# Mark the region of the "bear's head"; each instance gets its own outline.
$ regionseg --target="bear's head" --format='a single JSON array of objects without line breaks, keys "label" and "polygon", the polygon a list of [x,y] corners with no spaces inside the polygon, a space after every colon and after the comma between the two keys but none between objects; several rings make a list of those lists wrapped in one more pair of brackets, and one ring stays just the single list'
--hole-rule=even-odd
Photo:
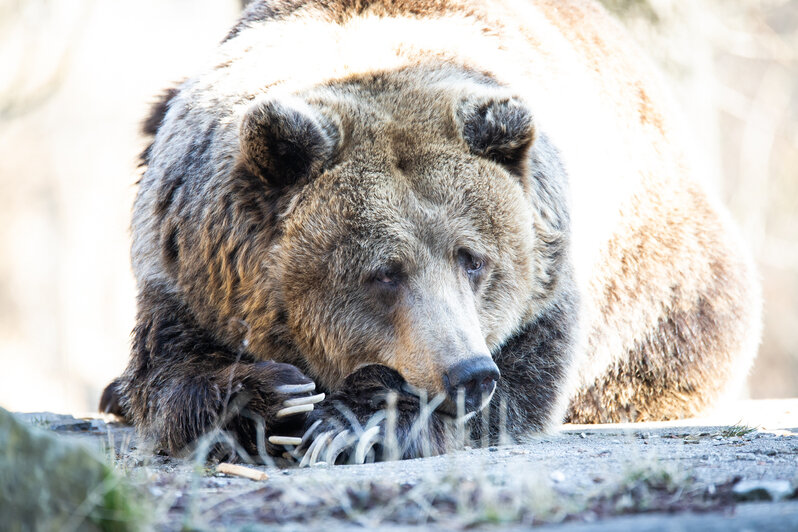
[{"label": "bear's head", "polygon": [[529,110],[522,101],[497,84],[475,75],[453,79],[419,70],[367,75],[288,95],[273,94],[252,104],[242,119],[240,129],[241,165],[283,197],[279,231],[272,246],[269,269],[279,280],[287,330],[311,370],[325,385],[333,387],[360,366],[377,363],[396,369],[413,386],[448,397],[443,408],[456,409],[459,392],[468,411],[477,410],[491,395],[500,376],[492,357],[504,341],[539,312],[552,292],[565,232],[560,214],[547,195],[553,187],[535,166],[536,130]]}]

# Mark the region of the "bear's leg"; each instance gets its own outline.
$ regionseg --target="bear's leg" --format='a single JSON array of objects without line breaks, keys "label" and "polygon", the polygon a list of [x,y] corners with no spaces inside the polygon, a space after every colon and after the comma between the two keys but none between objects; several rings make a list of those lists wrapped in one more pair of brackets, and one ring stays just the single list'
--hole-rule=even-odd
[{"label": "bear's leg", "polygon": [[336,464],[411,458],[441,454],[447,450],[449,443],[447,427],[452,426],[446,416],[435,411],[435,403],[431,402],[425,407],[422,399],[408,388],[405,381],[397,371],[383,365],[370,365],[359,369],[346,378],[343,384],[312,412],[308,415],[302,445],[292,451],[303,466],[321,462]]},{"label": "bear's leg", "polygon": [[[730,272],[718,272],[717,277],[691,302],[684,302],[669,309],[662,315],[654,327],[592,383],[579,389],[573,398],[566,421],[574,423],[617,423],[677,419],[695,416],[708,408],[732,386],[745,376],[756,348],[755,342],[746,341],[746,336],[754,337],[746,327],[744,317],[753,313],[745,306],[744,299],[731,294],[722,294],[730,288],[724,284],[736,285],[737,281],[730,277]],[[757,328],[752,318],[750,328]],[[716,265],[720,270],[727,267]]]},{"label": "bear's leg", "polygon": [[103,413],[109,413],[123,418],[127,417],[121,405],[121,392],[120,394],[121,379],[117,378],[105,387],[100,400],[99,407],[99,411]]},{"label": "bear's leg", "polygon": [[521,440],[524,436],[549,429],[561,422],[568,404],[568,383],[573,364],[575,335],[577,320],[577,296],[574,291],[563,286],[558,296],[536,320],[528,324],[514,337],[510,339],[494,357],[501,374],[495,394],[489,404],[471,420],[471,437],[477,445],[508,443]]},{"label": "bear's leg", "polygon": [[[101,409],[117,410],[133,423],[141,434],[154,440],[157,446],[171,454],[182,454],[191,449],[203,435],[224,430],[250,455],[277,454],[283,451],[281,443],[297,442],[306,416],[324,395],[311,395],[316,385],[292,365],[266,361],[257,362],[247,353],[235,353],[217,342],[195,323],[194,319],[182,306],[163,294],[151,290],[140,297],[138,322],[134,332],[133,350],[130,362],[124,374],[110,385],[103,397]],[[213,451],[230,453],[222,443],[212,447]]]}]

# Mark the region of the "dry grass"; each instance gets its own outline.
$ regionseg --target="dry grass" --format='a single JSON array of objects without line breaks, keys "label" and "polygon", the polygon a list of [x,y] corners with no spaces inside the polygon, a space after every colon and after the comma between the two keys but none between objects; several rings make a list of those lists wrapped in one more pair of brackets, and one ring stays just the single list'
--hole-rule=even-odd
[{"label": "dry grass", "polygon": [[742,437],[755,432],[757,428],[741,424],[737,424],[721,431],[721,436],[726,437]]},{"label": "dry grass", "polygon": [[649,512],[708,511],[725,507],[733,503],[732,482],[710,488],[695,483],[689,474],[675,471],[674,465],[659,461],[633,460],[621,475],[579,495],[559,492],[555,481],[537,465],[517,469],[512,475],[492,475],[487,468],[457,468],[455,461],[447,474],[432,473],[410,482],[398,482],[387,479],[340,479],[332,468],[319,468],[311,475],[277,485],[266,482],[244,490],[216,491],[210,487],[217,479],[209,469],[199,468],[186,471],[184,475],[163,476],[153,470],[146,484],[155,505],[156,526],[165,528],[204,529],[285,525],[294,527],[307,526],[311,528],[348,524],[371,529],[386,525],[424,526],[433,524],[453,529],[467,529],[488,525],[520,525],[527,526],[573,521],[591,520],[613,516]]}]

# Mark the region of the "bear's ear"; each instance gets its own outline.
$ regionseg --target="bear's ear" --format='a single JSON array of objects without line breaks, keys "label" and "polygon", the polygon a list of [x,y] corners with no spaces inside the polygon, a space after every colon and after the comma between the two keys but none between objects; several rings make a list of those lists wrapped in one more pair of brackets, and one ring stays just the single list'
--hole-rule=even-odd
[{"label": "bear's ear", "polygon": [[464,140],[473,154],[485,157],[505,166],[512,173],[519,176],[524,175],[528,151],[535,138],[535,129],[532,114],[519,99],[512,97],[475,96],[462,99],[457,112],[457,116]]},{"label": "bear's ear", "polygon": [[240,134],[240,144],[243,157],[252,170],[273,186],[281,188],[309,179],[318,174],[332,158],[338,146],[340,135],[338,127],[318,111],[300,99],[281,99],[264,101],[253,105],[247,112],[241,123]]}]

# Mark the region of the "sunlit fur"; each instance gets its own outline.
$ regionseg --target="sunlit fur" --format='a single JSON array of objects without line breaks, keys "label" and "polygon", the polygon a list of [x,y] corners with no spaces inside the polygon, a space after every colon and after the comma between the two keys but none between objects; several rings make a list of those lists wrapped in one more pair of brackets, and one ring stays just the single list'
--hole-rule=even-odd
[{"label": "sunlit fur", "polygon": [[[607,421],[674,418],[699,412],[744,377],[756,351],[760,324],[760,297],[751,265],[726,217],[690,171],[682,134],[647,62],[604,10],[589,1],[333,1],[259,2],[250,8],[203,72],[169,93],[150,121],[158,124],[134,208],[132,259],[140,293],[139,320],[131,363],[119,384],[121,410],[144,432],[177,449],[218,420],[219,401],[203,402],[207,386],[216,391],[226,364],[272,360],[293,364],[325,390],[337,391],[348,375],[371,363],[395,368],[407,382],[434,393],[442,391],[441,376],[449,364],[487,348],[502,372],[488,415],[491,436],[498,430],[497,404],[507,408],[503,426],[513,438],[549,428],[561,421]],[[301,108],[300,121],[316,132],[287,186],[268,177],[270,153],[247,128],[253,112]],[[485,278],[475,286],[458,266],[456,252],[464,246],[486,257]],[[388,264],[401,265],[403,277],[390,297],[373,284],[373,272]],[[483,117],[491,149],[474,144],[471,116],[493,102],[504,107]],[[496,141],[489,131],[505,131],[511,118],[519,129]],[[350,388],[340,401],[365,400]],[[205,344],[190,344],[196,335],[209,339]],[[266,404],[263,419],[274,414]]]}]

